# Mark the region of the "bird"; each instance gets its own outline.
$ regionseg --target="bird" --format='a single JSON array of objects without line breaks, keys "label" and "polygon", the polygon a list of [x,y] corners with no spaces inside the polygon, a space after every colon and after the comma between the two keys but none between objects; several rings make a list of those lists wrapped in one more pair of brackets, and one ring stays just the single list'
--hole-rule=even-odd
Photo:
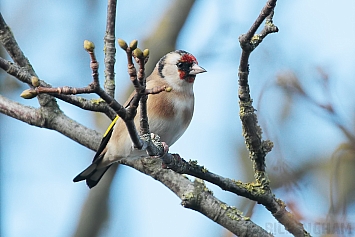
[{"label": "bird", "polygon": [[[173,145],[185,132],[191,121],[194,109],[194,98],[193,85],[197,74],[206,72],[206,70],[199,65],[194,55],[183,50],[175,50],[163,56],[157,63],[152,73],[146,80],[146,89],[165,86],[171,88],[171,92],[163,92],[156,94],[149,94],[147,101],[147,113],[149,124],[150,132],[159,136],[161,141],[165,142],[169,146]],[[94,157],[92,164],[74,178],[73,181],[77,182],[85,180],[90,189],[96,186],[102,177],[112,164],[123,158],[128,157],[133,154],[134,148],[124,121],[117,116],[110,125],[102,138],[101,143]],[[136,127],[139,128],[140,110],[137,108],[137,114],[134,120]],[[134,91],[124,105],[127,108],[135,93]]]}]

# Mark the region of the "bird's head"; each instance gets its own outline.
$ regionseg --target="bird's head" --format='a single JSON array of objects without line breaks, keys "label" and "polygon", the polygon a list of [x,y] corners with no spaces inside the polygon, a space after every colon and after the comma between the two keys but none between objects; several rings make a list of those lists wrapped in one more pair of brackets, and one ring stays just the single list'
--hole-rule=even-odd
[{"label": "bird's head", "polygon": [[202,73],[207,71],[199,65],[195,57],[191,54],[185,51],[181,50],[177,50],[167,54],[161,58],[157,64],[159,75],[166,80],[172,85],[176,85],[181,87],[191,87],[194,81],[197,74]]}]

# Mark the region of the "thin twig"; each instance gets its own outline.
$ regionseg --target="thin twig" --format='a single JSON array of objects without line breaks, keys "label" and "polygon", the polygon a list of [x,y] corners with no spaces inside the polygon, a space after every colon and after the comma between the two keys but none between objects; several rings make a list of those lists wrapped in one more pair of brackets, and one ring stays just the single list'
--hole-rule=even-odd
[{"label": "thin twig", "polygon": [[273,14],[271,15],[270,15],[273,11],[276,5],[276,1],[278,0],[269,0],[266,4],[261,11],[261,12],[258,17],[253,24],[246,34],[242,35],[240,39],[240,41],[245,42],[249,42],[252,38],[266,17],[271,16],[272,18]]},{"label": "thin twig", "polygon": [[30,74],[34,75],[35,73],[28,59],[27,59],[17,43],[13,34],[10,28],[6,23],[1,13],[0,14],[0,41],[10,56],[14,61],[17,64],[21,67],[27,68],[25,69],[30,72]]},{"label": "thin twig", "polygon": [[[38,94],[45,93],[50,94],[57,98],[74,105],[85,110],[105,113],[109,118],[113,119],[116,115],[114,111],[102,100],[89,100],[83,97],[73,96],[74,94],[83,93],[93,93],[89,91],[92,88],[77,88],[65,87],[53,88],[42,80],[39,80],[39,86],[26,90],[27,91],[35,96]],[[24,83],[31,84],[31,80],[33,77],[28,71],[9,61],[0,57],[0,67],[10,75],[15,77]],[[73,93],[76,91],[78,93]]]},{"label": "thin twig", "polygon": [[[146,92],[146,88],[145,67],[146,62],[147,64],[148,56],[143,58],[143,52],[139,57],[135,57],[136,61],[139,65],[138,75],[138,80],[140,84],[144,90],[142,97],[141,95],[140,104],[140,133],[143,134],[150,134],[149,130],[149,126],[147,112],[147,103],[148,95],[144,92]],[[147,136],[148,139],[148,143],[150,140],[150,136]]]},{"label": "thin twig", "polygon": [[[249,153],[251,159],[253,163],[256,181],[267,189],[270,182],[265,173],[265,157],[272,147],[272,143],[269,141],[262,141],[261,135],[262,131],[258,123],[254,108],[252,104],[252,100],[250,96],[250,92],[248,80],[249,70],[249,58],[250,54],[261,41],[260,37],[252,37],[265,18],[269,16],[267,24],[262,32],[266,32],[272,33],[264,29],[269,28],[269,23],[272,22],[273,9],[276,5],[276,0],[269,0],[252,26],[246,34],[239,37],[240,44],[242,48],[242,53],[240,61],[238,77],[239,75],[239,92],[240,118],[242,122],[243,133]],[[263,38],[268,34],[264,33]]]},{"label": "thin twig", "polygon": [[[4,47],[8,53],[15,63],[21,67],[26,69],[32,76],[34,76],[38,77],[35,71],[29,61],[20,48],[9,26],[8,27],[0,12],[0,42]],[[59,107],[54,98],[48,95],[45,95],[45,94],[38,97],[38,101],[41,106],[44,107],[50,108],[54,111],[59,110]]]},{"label": "thin twig", "polygon": [[115,46],[115,34],[116,16],[117,0],[108,0],[107,14],[106,31],[104,39],[104,48],[105,56],[104,60],[105,66],[105,77],[104,88],[107,94],[114,98],[115,86],[115,74],[114,70],[116,49]]}]

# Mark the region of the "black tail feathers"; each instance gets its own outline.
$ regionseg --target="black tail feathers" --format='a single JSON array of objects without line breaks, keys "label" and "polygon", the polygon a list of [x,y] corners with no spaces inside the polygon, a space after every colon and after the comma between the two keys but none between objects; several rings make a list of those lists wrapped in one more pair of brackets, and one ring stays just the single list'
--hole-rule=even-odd
[{"label": "black tail feathers", "polygon": [[109,168],[111,165],[102,168],[98,168],[98,164],[95,162],[88,167],[74,178],[73,181],[74,182],[78,182],[84,180],[86,180],[86,182],[88,186],[90,189],[97,185],[97,184],[100,180],[104,174]]}]

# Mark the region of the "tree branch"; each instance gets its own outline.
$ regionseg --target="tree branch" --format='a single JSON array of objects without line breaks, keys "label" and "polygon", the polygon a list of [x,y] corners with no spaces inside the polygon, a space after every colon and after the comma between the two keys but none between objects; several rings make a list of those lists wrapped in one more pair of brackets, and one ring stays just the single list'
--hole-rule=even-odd
[{"label": "tree branch", "polygon": [[[37,97],[41,106],[40,111],[41,116],[37,118],[45,119],[39,122],[39,124],[43,123],[43,127],[55,130],[83,145],[91,149],[96,150],[98,143],[93,143],[94,139],[90,139],[91,135],[93,138],[98,137],[98,133],[85,127],[63,114],[56,102],[55,98],[46,94],[44,94]],[[0,42],[7,51],[16,64],[25,69],[30,75],[38,78],[28,59],[27,59],[18,45],[10,29],[3,18],[0,12]],[[2,113],[6,114],[10,114],[15,118],[20,119],[25,117],[21,114],[23,108],[29,112],[27,107],[7,99],[1,96],[1,100],[3,107]]]},{"label": "tree branch", "polygon": [[[275,198],[269,186],[270,181],[265,171],[265,157],[268,152],[271,151],[273,145],[271,141],[268,140],[264,141],[261,136],[262,132],[261,128],[258,124],[257,117],[253,106],[248,82],[249,68],[249,57],[251,53],[267,35],[278,31],[277,27],[273,25],[272,20],[273,15],[276,4],[276,0],[269,0],[263,8],[257,19],[247,33],[239,37],[239,40],[242,50],[238,73],[239,79],[239,93],[240,117],[242,124],[243,135],[245,139],[246,146],[249,151],[249,156],[253,163],[254,175],[257,182],[261,189],[265,190],[265,194],[272,198],[265,202],[263,204],[286,229],[295,236],[310,236],[303,227],[303,225],[294,218],[293,215],[286,210],[285,205],[281,200]],[[260,35],[255,35],[255,33],[265,19],[266,19],[266,24]]]},{"label": "tree branch", "polygon": [[66,95],[60,92],[68,90],[73,90],[73,88],[67,87],[57,88],[53,88],[48,84],[42,80],[40,80],[36,77],[32,76],[25,68],[22,68],[15,64],[14,64],[7,60],[0,57],[0,67],[10,75],[14,76],[19,80],[25,83],[32,85],[34,79],[38,81],[39,84],[34,88],[26,91],[32,92],[34,96],[35,95],[43,93],[51,94],[57,98],[74,105],[85,110],[105,113],[109,118],[114,119],[117,114],[102,100],[89,100],[85,98],[71,95]]},{"label": "tree branch", "polygon": [[116,16],[116,12],[117,0],[109,0],[108,3],[107,12],[106,33],[104,39],[104,48],[105,56],[104,60],[105,66],[105,79],[104,88],[107,93],[110,97],[114,98],[115,88],[115,76],[114,69],[116,49],[115,46],[115,30]]},{"label": "tree branch", "polygon": [[[249,68],[249,58],[250,54],[261,41],[260,41],[259,37],[251,37],[268,15],[272,16],[273,9],[276,5],[276,0],[269,0],[264,7],[257,19],[247,33],[239,37],[240,44],[242,48],[242,53],[240,61],[238,77],[239,75],[239,92],[240,118],[242,122],[243,134],[247,147],[249,151],[249,155],[253,163],[256,181],[266,188],[268,188],[270,182],[265,173],[265,156],[272,148],[273,144],[269,141],[262,141],[261,135],[262,131],[258,123],[254,108],[252,105],[252,100],[250,96],[250,91],[248,82]],[[264,34],[265,37],[268,34]]]},{"label": "tree branch", "polygon": [[10,28],[6,23],[1,13],[0,14],[0,41],[12,59],[21,67],[25,67],[27,71],[28,71],[32,74],[34,74],[34,71],[28,59],[27,59],[22,51],[18,45]]},{"label": "tree branch", "polygon": [[223,226],[238,236],[272,236],[262,228],[251,221],[248,217],[244,217],[241,212],[234,207],[228,205],[215,198],[210,190],[208,190],[203,181],[198,179],[193,182],[181,175],[166,169],[162,169],[162,164],[160,159],[144,158],[139,159],[124,159],[120,160],[120,163],[130,166],[150,176],[164,184],[182,200],[182,205],[187,208],[197,211],[219,224]]},{"label": "tree branch", "polygon": [[4,114],[34,126],[55,130],[64,135],[84,146],[92,150],[96,150],[99,144],[101,137],[96,131],[89,129],[66,116],[64,113],[59,110],[55,113],[54,113],[46,108],[42,108],[42,107],[38,109],[20,104],[4,97],[0,95],[0,112]]},{"label": "tree branch", "polygon": [[[108,218],[109,212],[109,206],[108,202],[111,184],[118,166],[117,164],[113,164],[104,177],[101,179],[100,184],[96,189],[91,189],[86,201],[85,202],[80,216],[78,225],[75,232],[74,237],[79,237],[98,236],[101,228]],[[104,48],[105,56],[104,60],[105,66],[105,81],[104,86],[105,90],[110,97],[114,98],[115,90],[115,73],[114,69],[116,48],[115,47],[115,34],[116,10],[117,0],[109,0],[108,3],[107,12],[106,33],[104,39]],[[117,116],[114,111],[111,119]]]},{"label": "tree branch", "polygon": [[113,179],[118,167],[118,163],[111,165],[111,167],[102,178],[99,185],[93,189],[91,189],[83,206],[82,211],[79,217],[79,221],[73,237],[92,237],[99,236],[102,225],[106,223],[109,218],[110,211],[109,210],[109,198]]},{"label": "tree branch", "polygon": [[[14,61],[15,63],[21,67],[25,68],[32,76],[34,76],[38,77],[29,61],[25,56],[24,54],[18,45],[11,30],[8,26],[3,18],[1,12],[0,15],[0,42],[4,47],[10,56]],[[38,100],[41,106],[46,106],[51,107],[55,110],[59,108],[54,98],[50,96],[46,95],[42,95],[38,97]]]},{"label": "tree branch", "polygon": [[285,225],[286,229],[297,236],[306,236],[307,234],[303,228],[302,224],[297,221],[286,209],[286,205],[279,199],[277,199],[270,189],[266,189],[259,184],[249,183],[245,183],[220,176],[209,171],[203,166],[199,166],[196,161],[191,161],[187,162],[177,154],[166,153],[166,154],[162,156],[163,166],[165,168],[171,169],[178,173],[191,175],[214,184],[225,190],[255,201],[264,206],[272,213],[279,222]]}]

